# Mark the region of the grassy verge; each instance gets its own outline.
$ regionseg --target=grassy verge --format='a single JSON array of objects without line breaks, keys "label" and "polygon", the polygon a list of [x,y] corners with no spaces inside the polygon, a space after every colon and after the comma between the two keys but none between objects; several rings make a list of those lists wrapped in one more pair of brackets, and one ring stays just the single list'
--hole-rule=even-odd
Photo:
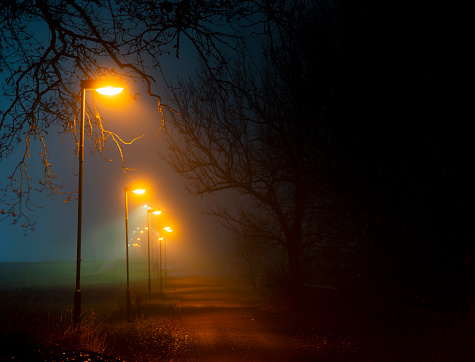
[{"label": "grassy verge", "polygon": [[60,313],[55,312],[47,306],[40,308],[34,307],[33,298],[27,299],[24,295],[18,294],[10,297],[9,301],[0,305],[0,318],[2,322],[0,326],[0,349],[2,357],[15,358],[19,360],[29,360],[49,350],[56,350],[66,348],[76,351],[89,351],[97,353],[103,353],[107,350],[106,335],[101,317],[97,315],[91,310],[84,313],[83,320],[79,327],[75,327],[72,323],[72,314],[70,310],[65,310]]},{"label": "grassy verge", "polygon": [[114,361],[123,359],[136,361],[145,360],[155,360],[159,357],[168,360],[177,358],[186,351],[187,336],[182,333],[176,318],[179,309],[172,305],[145,304],[138,307],[136,299],[132,305],[134,319],[132,323],[127,323],[123,309],[112,313],[98,313],[91,309],[84,311],[80,325],[75,327],[72,321],[72,311],[68,309],[56,312],[47,306],[38,309],[32,299],[18,294],[0,304],[0,360],[34,361],[39,360],[93,360]]}]

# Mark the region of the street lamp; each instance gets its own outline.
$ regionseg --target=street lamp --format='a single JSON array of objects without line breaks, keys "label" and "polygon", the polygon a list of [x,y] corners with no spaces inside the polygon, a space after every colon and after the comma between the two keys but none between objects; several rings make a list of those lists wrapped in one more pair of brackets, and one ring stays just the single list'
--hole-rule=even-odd
[{"label": "street lamp", "polygon": [[151,284],[150,265],[150,227],[149,223],[150,217],[150,213],[154,214],[155,215],[159,215],[162,211],[150,208],[147,211],[147,222],[148,242],[148,286],[149,300],[151,300]]},{"label": "street lamp", "polygon": [[79,175],[78,198],[78,215],[77,238],[77,252],[76,275],[76,286],[74,298],[74,323],[75,325],[79,324],[81,316],[81,300],[80,279],[81,259],[82,223],[82,205],[83,183],[84,144],[85,97],[86,90],[95,90],[103,94],[111,95],[120,93],[124,88],[116,82],[101,80],[82,80],[80,84],[81,92],[81,111],[80,124],[79,157]]},{"label": "street lamp", "polygon": [[[166,288],[167,280],[167,274],[166,257],[166,238],[165,236],[164,243],[164,257],[165,263],[164,267],[165,275],[165,286]],[[165,227],[164,230],[166,230],[168,232],[172,232],[173,230],[169,227]]]},{"label": "street lamp", "polygon": [[163,292],[162,285],[162,259],[161,246],[161,242],[163,239],[163,237],[157,237],[157,239],[159,242],[159,271],[160,289],[160,294],[164,293]]},{"label": "street lamp", "polygon": [[130,298],[129,277],[129,263],[128,232],[128,191],[130,191],[136,194],[143,194],[146,189],[134,188],[130,186],[126,186],[128,187],[124,187],[125,197],[125,216],[126,238],[126,261],[127,283],[127,321],[129,322],[131,321],[130,314]]}]

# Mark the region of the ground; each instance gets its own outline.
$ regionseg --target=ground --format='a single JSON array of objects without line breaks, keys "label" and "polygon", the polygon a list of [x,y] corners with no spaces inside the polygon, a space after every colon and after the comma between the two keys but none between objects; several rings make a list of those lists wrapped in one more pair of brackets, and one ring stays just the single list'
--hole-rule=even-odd
[{"label": "ground", "polygon": [[[10,332],[4,331],[2,337],[12,343],[2,347],[1,360],[46,361],[87,361],[91,360],[114,361],[265,361],[359,360],[360,350],[354,338],[331,338],[323,334],[317,335],[310,320],[302,322],[302,317],[282,306],[270,305],[266,296],[243,285],[237,285],[231,280],[212,278],[180,278],[167,285],[162,295],[156,290],[148,300],[145,284],[133,283],[132,296],[132,321],[128,324],[125,317],[125,307],[122,298],[123,290],[111,286],[82,291],[86,297],[84,309],[96,304],[96,311],[84,312],[82,336],[64,327],[59,337],[39,342],[35,331],[25,330],[35,325],[45,324],[41,318],[51,318],[30,313],[37,307],[49,309],[48,313],[58,310],[69,295],[66,291],[50,289],[7,294],[3,294],[3,305],[20,308],[13,317],[10,312]],[[66,319],[71,311],[66,309],[53,320]],[[116,301],[115,310],[111,314],[111,304],[108,299]],[[21,348],[23,339],[30,341],[26,348]],[[27,297],[28,293],[35,293],[34,297]],[[100,319],[108,313],[108,317]]]},{"label": "ground", "polygon": [[158,282],[152,281],[152,292],[149,300],[146,278],[131,278],[132,321],[127,323],[124,283],[90,283],[83,287],[83,313],[81,327],[75,329],[71,322],[73,295],[71,288],[62,285],[14,290],[11,286],[0,288],[0,361],[328,361],[473,361],[475,340],[472,327],[457,320],[441,318],[422,311],[396,311],[386,306],[383,314],[378,311],[379,303],[372,297],[366,299],[354,291],[350,294],[334,289],[312,288],[304,292],[305,300],[297,306],[287,302],[281,295],[263,293],[233,279],[184,276],[170,279],[160,294]]}]

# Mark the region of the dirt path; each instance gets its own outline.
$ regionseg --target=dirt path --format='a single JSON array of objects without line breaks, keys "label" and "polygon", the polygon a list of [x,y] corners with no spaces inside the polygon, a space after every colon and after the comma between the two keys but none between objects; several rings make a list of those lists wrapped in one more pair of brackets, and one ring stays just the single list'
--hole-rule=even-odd
[{"label": "dirt path", "polygon": [[271,325],[250,308],[221,308],[214,307],[210,308],[194,308],[183,311],[181,321],[183,330],[189,334],[193,348],[190,353],[190,360],[201,361],[300,361],[309,360],[300,350],[296,340],[273,329]]},{"label": "dirt path", "polygon": [[300,361],[311,360],[303,354],[297,339],[280,327],[276,328],[277,323],[271,319],[257,306],[263,301],[259,294],[254,293],[248,288],[238,288],[228,281],[194,281],[187,283],[178,284],[174,290],[176,294],[181,296],[180,329],[188,335],[191,348],[187,354],[190,360],[195,361]]}]

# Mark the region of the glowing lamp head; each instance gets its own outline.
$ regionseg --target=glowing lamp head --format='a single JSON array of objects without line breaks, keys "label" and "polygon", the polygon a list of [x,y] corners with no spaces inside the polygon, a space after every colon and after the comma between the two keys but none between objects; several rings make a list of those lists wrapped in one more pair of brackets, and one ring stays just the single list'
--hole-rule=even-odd
[{"label": "glowing lamp head", "polygon": [[86,90],[95,90],[99,93],[105,95],[116,95],[123,91],[125,85],[122,81],[118,80],[108,79],[87,79],[85,80],[81,80],[81,89]]},{"label": "glowing lamp head", "polygon": [[145,193],[145,189],[134,189],[136,190],[132,190],[132,192],[139,195],[140,194],[141,194]]},{"label": "glowing lamp head", "polygon": [[104,95],[110,95],[108,96],[116,95],[122,92],[124,88],[109,86],[104,86],[106,87],[97,88],[96,91],[101,94]]},{"label": "glowing lamp head", "polygon": [[161,211],[156,209],[154,209],[150,207],[147,211],[149,213],[153,213],[151,214],[157,215],[161,214]]},{"label": "glowing lamp head", "polygon": [[173,230],[169,227],[165,227],[164,230],[166,230],[168,232],[172,232]]}]

